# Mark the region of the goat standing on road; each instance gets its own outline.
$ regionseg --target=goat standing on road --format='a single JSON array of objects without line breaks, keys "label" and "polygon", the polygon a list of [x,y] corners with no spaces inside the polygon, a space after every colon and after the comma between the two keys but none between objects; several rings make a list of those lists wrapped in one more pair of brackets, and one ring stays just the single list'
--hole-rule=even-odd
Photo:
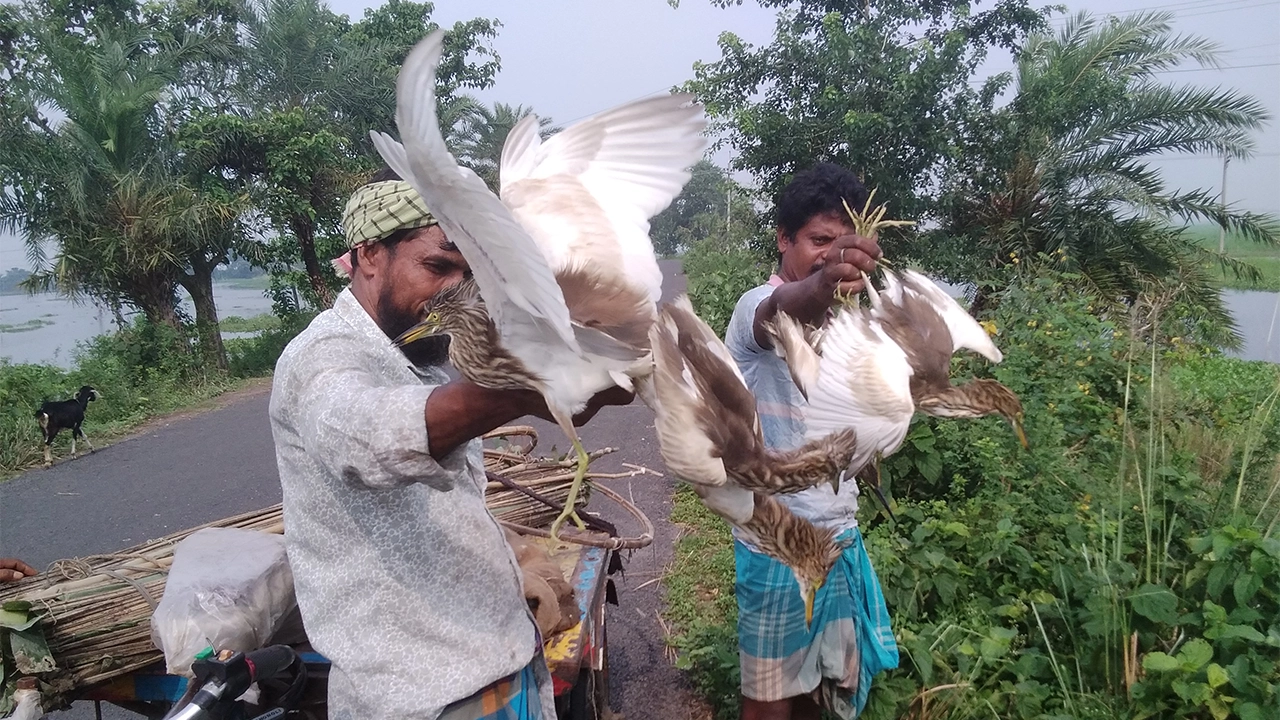
[{"label": "goat standing on road", "polygon": [[86,385],[81,387],[74,399],[59,401],[45,401],[35,415],[45,435],[44,460],[45,468],[52,465],[51,445],[56,436],[63,428],[72,430],[72,457],[77,456],[76,445],[77,438],[82,439],[89,445],[90,452],[94,451],[93,445],[81,430],[88,402],[98,399],[99,394],[93,387]]}]

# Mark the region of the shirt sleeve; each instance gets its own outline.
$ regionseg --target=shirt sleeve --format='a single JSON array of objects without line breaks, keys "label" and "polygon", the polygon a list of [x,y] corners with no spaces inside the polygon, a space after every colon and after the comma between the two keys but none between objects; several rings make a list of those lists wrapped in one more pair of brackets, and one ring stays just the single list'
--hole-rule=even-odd
[{"label": "shirt sleeve", "polygon": [[441,491],[450,491],[457,483],[471,481],[467,461],[467,443],[462,444],[438,462],[430,455],[425,415],[426,400],[438,386],[418,385],[380,386],[375,376],[352,363],[313,369],[295,382],[296,429],[310,456],[346,481],[378,489],[391,489],[419,482]]},{"label": "shirt sleeve", "polygon": [[754,332],[754,320],[759,304],[771,295],[773,287],[766,285],[751,289],[738,300],[726,331],[726,345],[735,359],[740,363],[752,356],[766,351],[756,340]]}]

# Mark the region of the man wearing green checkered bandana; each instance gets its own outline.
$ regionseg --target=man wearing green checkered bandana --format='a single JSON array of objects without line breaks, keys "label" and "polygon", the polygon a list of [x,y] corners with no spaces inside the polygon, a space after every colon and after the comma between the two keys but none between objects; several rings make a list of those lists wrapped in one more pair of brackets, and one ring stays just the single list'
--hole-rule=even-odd
[{"label": "man wearing green checkered bandana", "polygon": [[[554,704],[538,630],[523,595],[519,567],[502,530],[484,504],[485,476],[480,438],[489,431],[530,414],[550,419],[541,397],[533,391],[493,390],[447,377],[443,343],[421,342],[401,350],[391,340],[417,322],[424,302],[470,273],[467,263],[436,222],[416,191],[388,170],[354,192],[341,221],[351,251],[345,255],[351,285],[284,350],[276,369],[269,409],[283,494],[287,547],[304,624],[311,644],[331,661],[328,716],[334,720],[490,720],[553,720]],[[630,402],[630,394],[609,392],[595,398],[578,421],[583,423],[603,405]]]}]

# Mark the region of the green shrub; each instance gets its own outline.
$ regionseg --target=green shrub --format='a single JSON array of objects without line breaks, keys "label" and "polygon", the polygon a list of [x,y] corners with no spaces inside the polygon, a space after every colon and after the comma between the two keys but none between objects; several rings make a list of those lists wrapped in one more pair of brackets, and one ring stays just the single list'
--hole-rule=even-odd
[{"label": "green shrub", "polygon": [[248,318],[237,316],[229,316],[219,321],[219,327],[223,332],[234,333],[255,333],[267,330],[278,329],[281,325],[281,321],[277,316],[270,314],[262,314]]},{"label": "green shrub", "polygon": [[[1031,451],[1022,451],[1005,421],[917,418],[902,448],[883,464],[884,481],[897,501],[898,524],[881,517],[874,500],[864,500],[862,529],[891,611],[902,658],[899,668],[876,679],[865,717],[949,719],[1176,718],[1253,720],[1280,716],[1280,542],[1272,536],[1280,517],[1280,430],[1274,406],[1280,399],[1280,368],[1235,360],[1176,341],[1153,348],[1128,336],[1126,320],[1101,317],[1070,275],[1046,273],[1020,278],[988,316],[1006,359],[998,366],[966,356],[954,360],[953,377],[994,376],[1021,395]],[[689,598],[732,594],[733,568],[682,558],[673,566],[669,597],[683,664],[723,718],[737,711],[731,611]],[[695,559],[721,550],[724,523],[682,510]]]},{"label": "green shrub", "polygon": [[744,293],[764,282],[768,275],[768,266],[758,255],[745,247],[726,243],[719,238],[710,238],[694,244],[683,258],[683,267],[688,280],[688,294],[695,310],[717,334],[723,336],[737,302]]},{"label": "green shrub", "polygon": [[[309,322],[311,316],[294,314],[253,338],[227,340],[231,373],[223,373],[205,366],[189,335],[139,320],[116,333],[100,335],[78,346],[72,370],[41,364],[13,364],[0,359],[0,478],[40,463],[43,452],[41,431],[34,416],[42,401],[72,398],[81,385],[91,385],[99,391],[101,397],[89,406],[83,430],[94,441],[125,431],[153,416],[205,400],[230,388],[236,380],[270,374],[284,346]],[[62,432],[55,441],[55,456],[62,457],[70,448],[70,433]]]},{"label": "green shrub", "polygon": [[231,376],[244,378],[268,375],[273,372],[276,363],[284,349],[292,339],[304,329],[314,316],[314,313],[293,313],[278,322],[276,327],[263,330],[256,337],[228,339],[225,343],[228,355]]}]

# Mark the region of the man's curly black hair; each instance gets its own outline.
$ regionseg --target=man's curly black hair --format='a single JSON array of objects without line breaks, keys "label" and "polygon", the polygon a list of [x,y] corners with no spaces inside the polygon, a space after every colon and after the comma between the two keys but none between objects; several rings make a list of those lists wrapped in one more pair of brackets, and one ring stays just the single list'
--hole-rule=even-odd
[{"label": "man's curly black hair", "polygon": [[868,191],[862,182],[850,171],[833,163],[821,162],[797,174],[781,193],[776,204],[777,224],[787,238],[794,240],[795,234],[814,216],[834,211],[844,214],[843,199],[856,211],[861,210],[868,198]]}]

